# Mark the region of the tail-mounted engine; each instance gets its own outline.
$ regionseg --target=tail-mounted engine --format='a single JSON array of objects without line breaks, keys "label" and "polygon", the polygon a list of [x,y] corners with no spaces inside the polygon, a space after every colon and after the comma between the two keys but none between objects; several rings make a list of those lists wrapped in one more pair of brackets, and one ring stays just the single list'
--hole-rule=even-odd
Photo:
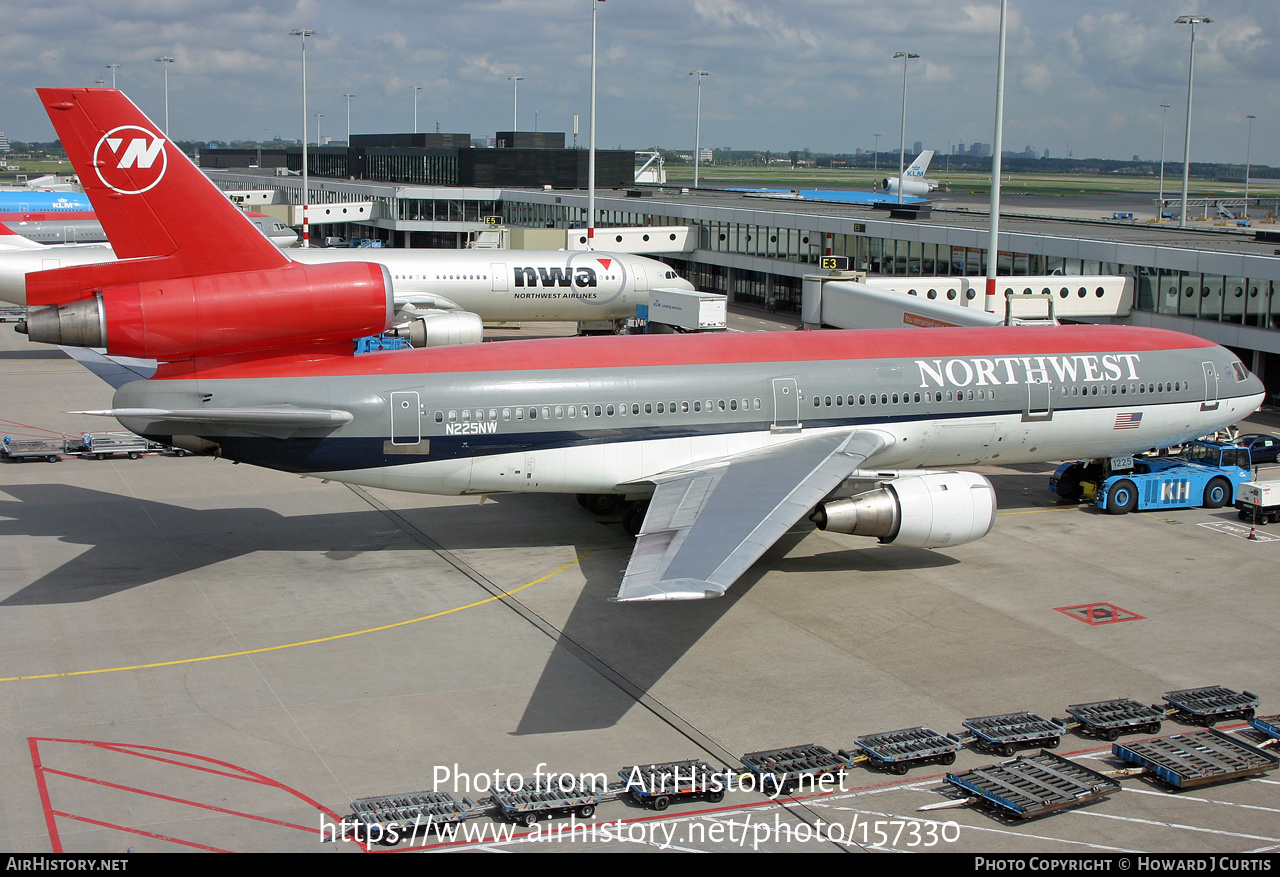
[{"label": "tail-mounted engine", "polygon": [[[106,348],[109,354],[166,361],[342,342],[384,331],[391,323],[393,311],[392,285],[386,267],[370,263],[353,262],[316,265],[293,263],[265,270],[183,277],[145,279],[105,286],[81,285],[78,300],[30,309],[26,322],[17,327],[32,340],[62,345]],[[63,271],[78,271],[109,266],[83,266]]]},{"label": "tail-mounted engine", "polygon": [[855,535],[878,537],[881,542],[913,547],[932,548],[962,544],[980,539],[989,532],[994,523],[996,504],[993,487],[986,478],[976,473],[960,472],[940,472],[902,477],[886,483],[881,487],[849,498],[826,502],[818,506],[810,518],[820,529]]}]

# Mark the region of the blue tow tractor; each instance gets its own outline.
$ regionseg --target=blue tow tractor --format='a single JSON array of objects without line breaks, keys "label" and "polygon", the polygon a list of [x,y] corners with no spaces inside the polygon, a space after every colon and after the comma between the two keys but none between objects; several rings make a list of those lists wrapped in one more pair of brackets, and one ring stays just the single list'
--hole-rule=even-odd
[{"label": "blue tow tractor", "polygon": [[1187,444],[1182,454],[1175,457],[1145,456],[1123,456],[1061,464],[1050,479],[1050,490],[1069,501],[1090,501],[1110,514],[1121,515],[1137,510],[1197,507],[1216,509],[1233,503],[1238,486],[1251,480],[1251,458],[1249,449],[1238,445],[1208,441],[1195,441]]}]

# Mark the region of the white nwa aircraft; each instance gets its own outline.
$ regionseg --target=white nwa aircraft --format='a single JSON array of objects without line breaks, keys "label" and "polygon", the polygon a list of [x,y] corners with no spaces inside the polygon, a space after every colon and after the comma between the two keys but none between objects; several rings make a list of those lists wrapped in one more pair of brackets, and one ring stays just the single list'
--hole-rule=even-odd
[{"label": "white nwa aircraft", "polygon": [[[290,249],[287,258],[303,264],[366,262],[386,267],[392,286],[395,305],[394,325],[402,327],[417,347],[480,340],[482,322],[619,320],[635,314],[636,305],[648,303],[650,289],[693,289],[692,285],[664,263],[637,255],[592,251],[473,250],[379,249]],[[0,300],[27,305],[27,274],[51,269],[114,262],[117,257],[112,248],[104,245],[66,245],[0,252]],[[224,269],[235,270],[235,261],[228,256]]]}]

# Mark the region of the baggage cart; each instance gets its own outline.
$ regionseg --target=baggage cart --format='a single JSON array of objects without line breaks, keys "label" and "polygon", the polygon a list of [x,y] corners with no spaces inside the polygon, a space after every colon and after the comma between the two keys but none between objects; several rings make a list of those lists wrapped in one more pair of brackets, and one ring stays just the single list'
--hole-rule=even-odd
[{"label": "baggage cart", "polygon": [[60,462],[62,454],[67,453],[67,443],[65,438],[49,439],[31,439],[15,440],[6,434],[0,447],[0,455],[14,463],[20,463],[30,460],[45,460],[51,463]]},{"label": "baggage cart", "polygon": [[823,776],[832,775],[838,778],[841,773],[854,765],[854,757],[848,753],[837,754],[822,746],[815,743],[745,754],[740,761],[758,778],[759,788],[767,794],[785,794],[807,786],[811,792],[829,788],[830,780],[826,783],[820,782]]},{"label": "baggage cart", "polygon": [[1274,770],[1280,762],[1280,757],[1240,741],[1216,729],[1209,729],[1204,731],[1140,741],[1127,744],[1113,743],[1113,754],[1125,761],[1145,768],[1170,786],[1182,789],[1217,783]]},{"label": "baggage cart", "polygon": [[464,797],[460,802],[447,792],[420,791],[402,795],[372,797],[355,800],[351,805],[354,818],[360,825],[360,839],[372,843],[391,845],[442,825],[460,823],[476,812],[482,812],[471,799]]},{"label": "baggage cart", "polygon": [[[1131,699],[1122,698],[1114,700],[1071,705],[1066,708],[1066,712],[1075,719],[1075,726],[1089,735],[1108,741],[1114,741],[1123,733],[1140,732],[1154,735],[1159,733],[1165,712],[1162,708],[1141,704]],[[1069,729],[1073,723],[1066,723]]]},{"label": "baggage cart", "polygon": [[130,432],[111,432],[82,433],[79,444],[70,448],[82,457],[102,460],[120,455],[127,455],[129,459],[139,459],[144,453],[158,449],[159,445]]},{"label": "baggage cart", "polygon": [[1168,692],[1163,695],[1172,714],[1191,723],[1211,727],[1218,721],[1233,718],[1251,719],[1260,702],[1257,696],[1247,691],[1238,692],[1221,686],[1209,686]]},{"label": "baggage cart", "polygon": [[947,773],[945,782],[980,799],[983,803],[1017,819],[1035,818],[1068,808],[1084,805],[1103,798],[1120,789],[1119,782],[1047,751],[1041,751],[1037,756],[1023,756],[999,764],[960,773]]},{"label": "baggage cart", "polygon": [[1271,739],[1266,741],[1267,745],[1280,739],[1280,715],[1256,717],[1249,720],[1249,725]]},{"label": "baggage cart", "polygon": [[1058,747],[1061,737],[1068,731],[1063,724],[1029,712],[1014,713],[967,719],[962,723],[974,736],[980,746],[996,754],[1012,757],[1019,747],[1043,746],[1051,749]]},{"label": "baggage cart", "polygon": [[728,771],[722,768],[718,769],[703,760],[687,760],[682,761],[625,767],[617,772],[624,782],[623,789],[638,803],[658,811],[666,810],[672,802],[685,799],[700,798],[711,803],[718,803],[724,799]]},{"label": "baggage cart", "polygon": [[492,797],[495,806],[503,817],[518,824],[533,827],[539,820],[573,814],[585,819],[593,816],[598,805],[611,797],[606,786],[589,777],[581,777],[568,774],[556,775],[540,775],[536,784],[518,790],[494,789]]},{"label": "baggage cart", "polygon": [[[928,763],[951,765],[956,761],[956,752],[963,747],[960,738],[954,735],[944,735],[929,728],[919,727],[861,736],[855,740],[855,744],[873,766],[897,775],[905,774],[911,767]],[[847,755],[842,749],[840,755]]]}]

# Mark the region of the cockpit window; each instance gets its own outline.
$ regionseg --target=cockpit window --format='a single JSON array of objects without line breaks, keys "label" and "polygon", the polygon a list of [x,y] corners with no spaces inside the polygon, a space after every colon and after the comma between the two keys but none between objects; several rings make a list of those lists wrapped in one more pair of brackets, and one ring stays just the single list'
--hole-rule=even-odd
[{"label": "cockpit window", "polygon": [[1237,361],[1230,364],[1235,375],[1236,382],[1243,382],[1248,379],[1246,371],[1241,363]]}]

